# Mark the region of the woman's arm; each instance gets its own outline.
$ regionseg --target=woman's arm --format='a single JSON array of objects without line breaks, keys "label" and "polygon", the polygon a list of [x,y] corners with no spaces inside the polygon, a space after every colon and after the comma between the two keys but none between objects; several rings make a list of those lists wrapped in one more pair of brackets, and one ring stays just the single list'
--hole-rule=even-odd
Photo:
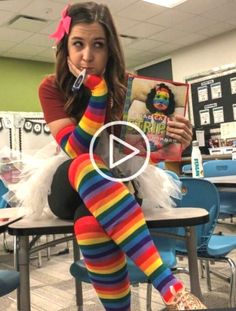
[{"label": "woman's arm", "polygon": [[104,123],[106,110],[107,98],[107,88],[106,83],[104,79],[98,76],[89,75],[84,83],[91,91],[91,96],[87,107],[84,114],[81,119],[77,126],[74,119],[69,118],[65,118],[61,119],[48,123],[51,132],[54,137],[63,150],[72,158],[74,158],[80,154],[88,152],[91,139],[95,133]]},{"label": "woman's arm", "polygon": [[167,125],[168,125],[167,130],[167,135],[174,139],[175,139],[182,144],[182,148],[183,150],[187,148],[191,143],[192,139],[192,126],[189,120],[187,119],[183,116],[179,115],[175,115],[175,116],[169,119]]}]

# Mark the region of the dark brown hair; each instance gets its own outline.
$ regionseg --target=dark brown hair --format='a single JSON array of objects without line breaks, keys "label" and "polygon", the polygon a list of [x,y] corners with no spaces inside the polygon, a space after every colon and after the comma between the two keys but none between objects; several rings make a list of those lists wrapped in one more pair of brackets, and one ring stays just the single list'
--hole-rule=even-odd
[{"label": "dark brown hair", "polygon": [[[118,34],[116,29],[110,12],[107,6],[93,2],[85,2],[83,3],[79,3],[69,6],[68,10],[68,14],[71,18],[70,30],[74,26],[80,23],[87,23],[89,24],[97,22],[103,26],[106,36],[108,48],[108,60],[104,76],[108,87],[110,97],[113,103],[111,111],[110,120],[116,120],[121,118],[126,90],[125,63],[123,54],[119,40]],[[67,64],[68,48],[67,50],[68,36],[66,33],[62,40],[58,43],[56,53],[56,83],[60,90],[64,95],[66,101],[65,110],[69,115],[80,119],[86,109],[90,94],[89,90],[83,86],[81,88],[77,95],[73,94],[72,88],[75,78],[70,72]]]}]

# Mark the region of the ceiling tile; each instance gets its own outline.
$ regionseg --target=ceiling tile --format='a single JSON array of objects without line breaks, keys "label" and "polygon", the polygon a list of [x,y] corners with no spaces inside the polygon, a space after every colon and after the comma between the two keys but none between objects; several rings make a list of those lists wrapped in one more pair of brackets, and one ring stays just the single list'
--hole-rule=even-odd
[{"label": "ceiling tile", "polygon": [[12,54],[12,53],[16,53],[23,54],[27,56],[28,54],[28,56],[37,54],[45,49],[45,47],[37,46],[35,45],[23,44],[24,43],[16,45],[13,48],[8,50],[7,53],[10,57]]},{"label": "ceiling tile", "polygon": [[46,47],[51,47],[53,44],[53,40],[52,40],[47,36],[49,35],[39,34],[35,34],[33,35],[29,38],[25,40],[24,39],[24,44],[29,44],[41,46]]},{"label": "ceiling tile", "polygon": [[31,0],[12,0],[10,1],[0,1],[0,10],[4,10],[12,12],[18,12],[22,9],[27,5],[31,3],[33,1]]},{"label": "ceiling tile", "polygon": [[7,27],[0,27],[0,43],[1,41],[1,40],[5,40],[15,42],[20,42],[25,39],[31,36],[32,34],[31,32],[19,30],[13,29],[11,29]]},{"label": "ceiling tile", "polygon": [[164,27],[147,23],[141,22],[136,25],[125,31],[125,34],[128,35],[135,36],[139,38],[146,38],[150,36],[160,32],[164,30]]},{"label": "ceiling tile", "polygon": [[15,13],[6,11],[0,10],[0,26],[3,26],[10,20],[15,16]]},{"label": "ceiling tile", "polygon": [[177,40],[173,40],[174,45],[175,44],[179,44],[177,45],[182,46],[190,45],[197,42],[202,41],[208,38],[206,37],[208,36],[206,36],[202,34],[195,34],[193,33],[186,36],[181,37],[183,38],[178,38]]},{"label": "ceiling tile", "polygon": [[133,19],[137,20],[144,21],[166,10],[165,8],[149,3],[141,1],[139,1],[135,3],[118,12],[118,15],[121,16],[129,18],[131,15]]},{"label": "ceiling tile", "polygon": [[139,23],[137,20],[130,19],[126,18],[116,15],[114,17],[114,21],[118,30],[119,33],[125,33],[127,30],[128,29]]},{"label": "ceiling tile", "polygon": [[228,6],[224,5],[214,8],[210,10],[206,10],[203,14],[204,17],[209,18],[210,18],[222,21],[228,21],[228,19],[236,19],[236,1],[234,1],[234,2],[227,5]]},{"label": "ceiling tile", "polygon": [[61,12],[64,7],[62,3],[58,3],[48,0],[43,0],[37,1],[39,0],[33,0],[28,6],[21,10],[21,14],[23,11],[25,15],[33,16],[41,18],[48,20],[59,20],[61,15]]},{"label": "ceiling tile", "polygon": [[9,41],[5,40],[1,40],[0,48],[0,52],[5,52],[17,44],[16,42]]},{"label": "ceiling tile", "polygon": [[159,33],[154,35],[154,36],[149,37],[149,39],[165,42],[170,42],[179,38],[181,38],[187,35],[187,33],[185,32],[172,29],[167,29]]},{"label": "ceiling tile", "polygon": [[[223,33],[231,30],[235,28],[236,26],[236,24],[234,25],[222,22],[217,22],[217,23],[207,27],[207,36],[216,36]],[[197,32],[200,34],[204,34],[203,35],[206,33],[205,29],[203,29]],[[236,20],[235,21],[236,23]]]},{"label": "ceiling tile", "polygon": [[183,21],[182,23],[175,26],[175,29],[184,31],[192,33],[197,32],[202,29],[205,29],[210,26],[214,24],[215,24],[215,20],[199,16],[195,16],[189,20]]},{"label": "ceiling tile", "polygon": [[133,49],[145,51],[150,51],[155,48],[156,48],[164,43],[162,42],[155,41],[153,40],[146,39],[143,39],[139,40],[135,42],[134,42],[129,46]]},{"label": "ceiling tile", "polygon": [[172,10],[165,11],[149,19],[148,22],[155,24],[156,24],[167,27],[172,27],[178,24],[195,16],[194,14],[182,12],[175,9],[170,9]]},{"label": "ceiling tile", "polygon": [[195,14],[201,14],[204,12],[225,4],[228,1],[232,1],[230,0],[189,0],[185,2],[176,7],[176,9],[182,11]]}]

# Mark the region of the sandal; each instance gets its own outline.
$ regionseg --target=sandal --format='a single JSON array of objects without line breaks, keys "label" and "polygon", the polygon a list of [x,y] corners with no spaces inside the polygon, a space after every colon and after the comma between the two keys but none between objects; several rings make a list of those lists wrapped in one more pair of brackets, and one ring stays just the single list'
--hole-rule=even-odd
[{"label": "sandal", "polygon": [[170,289],[173,295],[176,295],[171,303],[171,304],[166,305],[166,309],[169,311],[180,310],[198,310],[207,309],[205,305],[195,296],[192,293],[188,292],[185,288],[184,290],[177,293],[175,291],[174,287],[172,286],[171,285]]}]

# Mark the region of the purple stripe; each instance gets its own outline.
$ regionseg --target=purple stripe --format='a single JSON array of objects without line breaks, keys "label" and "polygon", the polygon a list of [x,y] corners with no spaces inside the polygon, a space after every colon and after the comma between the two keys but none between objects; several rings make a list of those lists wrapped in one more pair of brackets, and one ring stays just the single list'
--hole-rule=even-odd
[{"label": "purple stripe", "polygon": [[132,257],[141,247],[145,246],[145,244],[151,241],[151,237],[148,235],[145,237],[138,243],[132,248],[126,252],[129,257]]}]

